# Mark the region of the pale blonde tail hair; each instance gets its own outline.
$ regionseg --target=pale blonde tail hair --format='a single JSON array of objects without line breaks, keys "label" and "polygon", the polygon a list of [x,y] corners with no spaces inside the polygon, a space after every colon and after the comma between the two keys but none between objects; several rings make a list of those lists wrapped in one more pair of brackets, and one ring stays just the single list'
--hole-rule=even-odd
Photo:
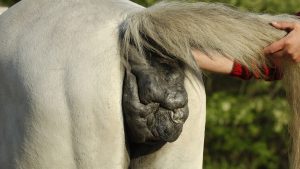
[{"label": "pale blonde tail hair", "polygon": [[[146,9],[129,15],[120,26],[120,51],[126,64],[128,60],[144,62],[145,54],[146,50],[153,50],[160,54],[161,57],[180,60],[188,67],[196,71],[198,68],[191,53],[191,49],[198,49],[210,56],[221,56],[236,60],[255,71],[259,71],[261,66],[269,63],[263,52],[263,48],[286,35],[286,31],[277,30],[269,24],[274,21],[294,21],[299,22],[299,17],[288,15],[269,15],[257,14],[246,12],[241,12],[231,7],[220,4],[214,4],[201,2],[197,3],[167,2],[162,2]],[[292,148],[291,163],[291,168],[296,169],[300,169],[300,133],[299,135],[300,119],[299,115],[300,107],[300,79],[300,66],[287,61],[284,73],[284,79],[289,99],[294,111],[291,123]]]}]

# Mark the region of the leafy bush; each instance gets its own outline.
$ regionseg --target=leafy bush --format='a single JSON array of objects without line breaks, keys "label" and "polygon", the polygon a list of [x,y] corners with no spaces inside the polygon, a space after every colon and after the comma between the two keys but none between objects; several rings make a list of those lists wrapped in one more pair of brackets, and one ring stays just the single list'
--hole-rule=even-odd
[{"label": "leafy bush", "polygon": [[9,6],[11,6],[16,3],[20,1],[21,0],[0,0],[0,5]]},{"label": "leafy bush", "polygon": [[268,90],[275,84],[260,82],[253,82],[244,88],[246,88],[242,95],[235,92],[228,92],[224,90],[212,93],[207,99],[207,117],[205,143],[204,164],[204,169],[277,169],[288,168],[288,141],[289,139],[287,127],[289,116],[289,106],[285,99],[279,95],[280,91],[279,89],[275,95]]}]

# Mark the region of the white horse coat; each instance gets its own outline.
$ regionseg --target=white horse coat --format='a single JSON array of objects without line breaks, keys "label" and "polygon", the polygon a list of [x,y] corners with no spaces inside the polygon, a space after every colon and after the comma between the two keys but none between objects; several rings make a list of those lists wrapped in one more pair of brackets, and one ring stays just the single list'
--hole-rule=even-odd
[{"label": "white horse coat", "polygon": [[7,10],[7,7],[1,7],[0,5],[0,14],[1,14]]},{"label": "white horse coat", "polygon": [[153,154],[130,160],[126,149],[121,101],[123,76],[124,70],[118,50],[118,26],[127,14],[144,8],[129,1],[123,0],[70,0],[66,1],[46,0],[23,0],[0,16],[0,158],[0,169],[115,169],[136,168],[167,169],[182,168],[189,169],[202,168],[202,159],[204,139],[205,119],[205,94],[203,82],[187,71],[185,86],[188,93],[190,114],[179,139],[173,143],[169,143]]}]

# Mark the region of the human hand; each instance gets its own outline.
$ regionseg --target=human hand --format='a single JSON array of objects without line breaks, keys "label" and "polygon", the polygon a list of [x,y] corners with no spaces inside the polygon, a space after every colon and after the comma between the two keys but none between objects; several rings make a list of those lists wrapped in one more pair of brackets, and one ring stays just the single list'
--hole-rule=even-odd
[{"label": "human hand", "polygon": [[275,42],[268,46],[264,49],[264,53],[268,56],[272,56],[272,60],[275,60],[275,62],[279,60],[283,57],[286,56],[290,57],[293,61],[298,62],[296,63],[300,62],[300,24],[295,22],[273,22],[272,24],[275,28],[288,31],[289,33],[283,38],[278,41]]}]

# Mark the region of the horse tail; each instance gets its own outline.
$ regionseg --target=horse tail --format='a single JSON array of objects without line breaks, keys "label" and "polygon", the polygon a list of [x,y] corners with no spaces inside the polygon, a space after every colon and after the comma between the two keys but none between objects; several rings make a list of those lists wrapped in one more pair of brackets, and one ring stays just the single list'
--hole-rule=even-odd
[{"label": "horse tail", "polygon": [[[147,50],[155,51],[163,58],[180,60],[191,69],[197,71],[197,66],[191,53],[191,49],[198,49],[209,56],[217,56],[224,57],[237,61],[246,66],[251,70],[260,73],[261,67],[266,64],[270,64],[270,61],[265,56],[263,52],[263,48],[286,35],[285,31],[275,29],[269,24],[274,21],[299,21],[299,17],[288,15],[265,15],[239,11],[231,7],[216,3],[206,3],[202,2],[196,3],[168,2],[161,2],[149,8],[139,11],[128,16],[120,26],[120,47],[121,55],[124,59],[124,64],[128,66],[128,60],[134,60],[142,62]],[[284,72],[284,80],[289,100],[294,112],[291,121],[292,152],[291,155],[291,168],[296,169],[300,168],[300,134],[299,130],[300,124],[300,88],[298,84],[300,77],[300,66],[286,61],[286,69]],[[146,66],[148,64],[144,61]]]},{"label": "horse tail", "polygon": [[290,168],[292,169],[296,169],[300,168],[300,103],[300,89],[299,85],[300,73],[300,65],[298,64],[293,63],[293,62],[289,60],[284,62],[284,68],[285,66],[284,73],[283,82],[287,95],[288,100],[293,112],[290,118],[289,133],[290,131],[291,139],[291,144],[290,148],[291,152],[290,157]]}]

